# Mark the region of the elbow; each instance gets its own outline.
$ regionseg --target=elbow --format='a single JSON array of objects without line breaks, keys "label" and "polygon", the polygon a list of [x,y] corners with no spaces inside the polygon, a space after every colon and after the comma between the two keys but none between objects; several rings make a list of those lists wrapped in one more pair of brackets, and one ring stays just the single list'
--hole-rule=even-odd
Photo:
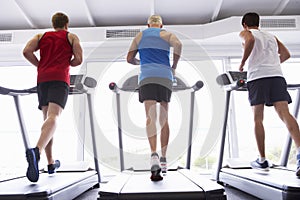
[{"label": "elbow", "polygon": [[291,56],[289,52],[288,52],[286,56],[286,59],[289,59]]},{"label": "elbow", "polygon": [[127,63],[133,64],[134,62],[134,60],[133,62],[134,58],[130,56],[127,56],[126,61],[127,59]]},{"label": "elbow", "polygon": [[70,65],[73,67],[77,66],[81,64],[82,64],[83,61],[82,58],[78,58],[80,59],[75,59],[70,62]]},{"label": "elbow", "polygon": [[82,64],[83,60],[83,58],[81,56],[78,60],[78,65]]},{"label": "elbow", "polygon": [[29,51],[25,48],[23,51],[23,55],[26,59],[28,57]]},{"label": "elbow", "polygon": [[129,61],[131,61],[129,57],[128,58],[128,55],[126,59],[127,63],[132,63]]}]

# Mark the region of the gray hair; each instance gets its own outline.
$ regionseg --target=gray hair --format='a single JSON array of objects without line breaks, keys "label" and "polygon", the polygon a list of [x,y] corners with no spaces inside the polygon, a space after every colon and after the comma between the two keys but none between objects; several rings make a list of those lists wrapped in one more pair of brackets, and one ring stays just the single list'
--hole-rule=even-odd
[{"label": "gray hair", "polygon": [[163,24],[161,16],[157,15],[153,15],[149,17],[147,23],[150,24]]}]

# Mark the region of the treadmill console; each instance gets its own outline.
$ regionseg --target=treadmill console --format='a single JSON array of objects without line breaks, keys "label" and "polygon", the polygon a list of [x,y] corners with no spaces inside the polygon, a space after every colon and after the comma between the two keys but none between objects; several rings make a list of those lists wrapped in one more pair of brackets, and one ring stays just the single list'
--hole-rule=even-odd
[{"label": "treadmill console", "polygon": [[[122,88],[123,91],[138,91],[139,86],[138,81],[138,75],[135,75],[129,78],[123,83]],[[176,77],[176,84],[173,83],[172,90],[173,88],[173,91],[183,90],[187,88],[186,84],[178,77]]]},{"label": "treadmill console", "polygon": [[75,86],[76,84],[81,83],[83,76],[84,75],[70,75],[70,86]]},{"label": "treadmill console", "polygon": [[228,71],[228,72],[231,77],[233,81],[237,81],[243,79],[243,80],[247,80],[247,72],[245,71],[242,72],[238,71]]},{"label": "treadmill console", "polygon": [[227,72],[222,74],[217,77],[216,80],[219,85],[224,86],[226,90],[246,90],[247,72],[233,71],[229,71]]}]

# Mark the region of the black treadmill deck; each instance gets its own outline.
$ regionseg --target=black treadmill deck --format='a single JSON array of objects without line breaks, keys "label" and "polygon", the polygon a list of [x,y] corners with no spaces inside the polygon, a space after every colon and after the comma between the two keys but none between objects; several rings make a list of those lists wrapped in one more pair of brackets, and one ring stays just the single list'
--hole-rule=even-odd
[{"label": "black treadmill deck", "polygon": [[191,200],[196,199],[210,199],[221,200],[226,199],[225,191],[223,187],[215,182],[201,176],[193,173],[186,169],[180,169],[182,170],[169,171],[162,181],[154,182],[150,181],[150,172],[141,172],[125,171],[115,177],[105,185],[101,186],[99,193],[100,200],[117,199],[135,200],[146,199],[158,199],[163,200],[170,199],[174,200],[181,199],[187,199]]}]

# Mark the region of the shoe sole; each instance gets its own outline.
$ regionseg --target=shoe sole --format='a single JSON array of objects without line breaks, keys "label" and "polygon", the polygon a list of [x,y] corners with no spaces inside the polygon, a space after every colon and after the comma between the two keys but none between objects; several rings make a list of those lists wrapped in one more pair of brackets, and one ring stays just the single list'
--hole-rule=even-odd
[{"label": "shoe sole", "polygon": [[300,167],[297,171],[296,169],[296,176],[299,177],[300,177]]},{"label": "shoe sole", "polygon": [[167,169],[162,169],[161,171],[164,177],[167,173]]},{"label": "shoe sole", "polygon": [[161,169],[158,165],[157,165],[155,165],[151,167],[151,175],[150,179],[153,181],[160,181],[164,178],[160,175]]},{"label": "shoe sole", "polygon": [[33,149],[30,149],[30,154],[28,154],[29,156],[28,155],[27,159],[29,166],[28,166],[26,175],[28,179],[32,182],[37,182],[39,178],[39,173],[37,161],[35,153]]},{"label": "shoe sole", "polygon": [[271,169],[267,168],[262,168],[252,167],[251,165],[251,168],[256,170],[263,171],[269,171]]}]

